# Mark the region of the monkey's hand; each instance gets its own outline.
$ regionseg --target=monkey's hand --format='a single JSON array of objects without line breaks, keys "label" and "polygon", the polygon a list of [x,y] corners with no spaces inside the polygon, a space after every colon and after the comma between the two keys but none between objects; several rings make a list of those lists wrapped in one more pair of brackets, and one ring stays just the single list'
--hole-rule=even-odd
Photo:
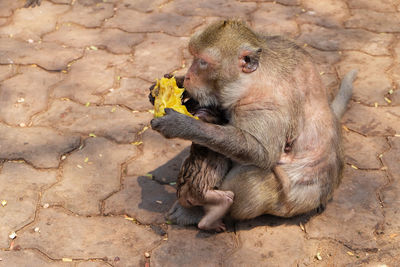
[{"label": "monkey's hand", "polygon": [[32,7],[32,8],[36,6],[40,6],[41,2],[41,0],[26,0],[26,2],[24,6],[24,8]]},{"label": "monkey's hand", "polygon": [[153,129],[161,133],[164,137],[169,138],[184,138],[183,133],[190,131],[192,127],[198,120],[188,116],[180,113],[170,108],[165,108],[165,112],[166,114],[162,117],[157,118],[152,120],[151,123],[152,129]]}]

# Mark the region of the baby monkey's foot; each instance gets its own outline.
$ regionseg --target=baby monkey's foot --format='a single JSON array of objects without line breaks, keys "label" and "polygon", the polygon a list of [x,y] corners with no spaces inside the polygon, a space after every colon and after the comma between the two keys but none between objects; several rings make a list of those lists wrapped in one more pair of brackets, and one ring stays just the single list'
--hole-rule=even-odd
[{"label": "baby monkey's foot", "polygon": [[198,225],[198,228],[204,230],[209,231],[222,232],[226,231],[226,227],[222,220],[223,219],[220,219],[210,224],[207,223],[209,222],[200,221]]},{"label": "baby monkey's foot", "polygon": [[206,204],[204,205],[205,215],[198,224],[198,228],[205,230],[214,230],[218,232],[225,231],[226,229],[225,225],[222,221],[222,219],[228,211],[233,202],[234,193],[230,191],[212,190],[208,190],[205,195]]}]

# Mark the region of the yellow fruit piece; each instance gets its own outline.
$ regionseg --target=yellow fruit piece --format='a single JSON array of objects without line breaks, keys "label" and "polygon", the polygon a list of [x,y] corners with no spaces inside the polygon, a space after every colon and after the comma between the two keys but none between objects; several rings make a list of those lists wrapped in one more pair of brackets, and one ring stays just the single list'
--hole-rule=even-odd
[{"label": "yellow fruit piece", "polygon": [[157,81],[156,85],[152,91],[152,96],[155,97],[154,106],[154,115],[156,118],[161,117],[165,115],[164,108],[171,108],[178,112],[189,116],[198,119],[188,112],[186,106],[182,105],[182,95],[185,89],[177,87],[176,81],[174,77],[170,78],[163,78]]}]

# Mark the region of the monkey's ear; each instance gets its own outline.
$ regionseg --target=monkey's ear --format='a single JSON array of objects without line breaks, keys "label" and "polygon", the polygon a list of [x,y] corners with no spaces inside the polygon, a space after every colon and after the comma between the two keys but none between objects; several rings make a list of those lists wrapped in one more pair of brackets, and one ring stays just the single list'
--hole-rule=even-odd
[{"label": "monkey's ear", "polygon": [[245,49],[240,53],[239,60],[239,65],[244,73],[249,73],[253,72],[258,68],[260,56],[261,56],[262,48],[257,48],[259,49]]}]

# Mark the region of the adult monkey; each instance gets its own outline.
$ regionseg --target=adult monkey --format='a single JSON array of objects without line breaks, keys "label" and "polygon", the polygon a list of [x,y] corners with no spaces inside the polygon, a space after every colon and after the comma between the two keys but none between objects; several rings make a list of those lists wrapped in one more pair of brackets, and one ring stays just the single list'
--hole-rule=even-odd
[{"label": "adult monkey", "polygon": [[[270,214],[283,217],[289,217],[306,212],[325,205],[340,182],[343,166],[340,129],[338,120],[342,115],[351,96],[352,83],[356,75],[356,71],[349,72],[344,79],[338,94],[330,106],[328,100],[326,91],[308,53],[293,43],[281,37],[273,36],[263,36],[255,33],[241,22],[232,20],[225,20],[213,24],[190,39],[189,50],[194,57],[193,63],[185,77],[184,85],[189,94],[203,106],[215,105],[220,106],[226,111],[229,123],[223,126],[198,121],[167,108],[165,116],[151,121],[152,128],[169,138],[180,138],[192,141],[224,155],[235,162],[233,166],[224,178],[221,189],[234,192],[234,201],[229,210],[231,217],[240,220],[253,218],[263,214]],[[200,217],[197,210],[185,208],[176,203],[168,216],[179,224],[197,223]],[[288,195],[282,199],[282,187],[272,170],[275,165],[280,166],[290,183]]]}]

